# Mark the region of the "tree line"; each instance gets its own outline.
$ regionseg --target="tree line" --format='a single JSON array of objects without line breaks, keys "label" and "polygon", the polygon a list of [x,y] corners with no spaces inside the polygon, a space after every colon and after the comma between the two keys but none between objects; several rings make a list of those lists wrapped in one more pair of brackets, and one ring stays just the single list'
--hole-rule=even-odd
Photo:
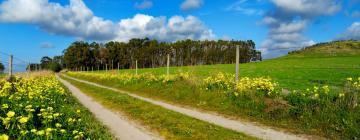
[{"label": "tree line", "polygon": [[[243,63],[249,62],[254,58],[261,59],[261,52],[255,50],[255,44],[252,40],[242,41],[235,40],[227,41],[223,40],[211,41],[207,40],[203,41],[195,40],[184,40],[168,43],[170,42],[162,42],[152,39],[145,38],[143,39],[132,39],[127,42],[128,43],[122,42],[111,41],[104,44],[95,42],[90,43],[82,41],[73,42],[68,48],[64,50],[62,56],[56,56],[59,60],[61,66],[71,70],[88,70],[93,69],[95,70],[114,69],[118,68],[123,69],[135,68],[136,61],[138,68],[153,68],[166,66],[167,62],[167,56],[170,55],[170,66],[177,66],[201,65],[220,64],[226,64],[235,63],[236,53],[236,46],[239,46],[240,50],[240,62]],[[42,64],[47,65],[47,63],[42,63]]]},{"label": "tree line", "polygon": [[54,56],[53,58],[47,57],[49,56],[45,56],[41,58],[40,63],[32,63],[28,65],[26,69],[31,71],[46,70],[51,70],[55,72],[59,72],[64,68],[63,57],[64,56]]}]

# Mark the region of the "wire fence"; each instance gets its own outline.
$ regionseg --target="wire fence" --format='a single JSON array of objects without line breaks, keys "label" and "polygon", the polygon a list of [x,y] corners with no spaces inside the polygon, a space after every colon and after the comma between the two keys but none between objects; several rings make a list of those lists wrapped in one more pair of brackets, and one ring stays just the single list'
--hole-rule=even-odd
[{"label": "wire fence", "polygon": [[14,56],[8,53],[0,51],[0,63],[3,64],[4,68],[4,70],[2,71],[0,71],[0,73],[7,74],[11,73],[10,72],[10,68],[12,71],[13,72],[25,72],[29,69],[27,69],[30,63],[30,61],[20,58],[16,56]]}]

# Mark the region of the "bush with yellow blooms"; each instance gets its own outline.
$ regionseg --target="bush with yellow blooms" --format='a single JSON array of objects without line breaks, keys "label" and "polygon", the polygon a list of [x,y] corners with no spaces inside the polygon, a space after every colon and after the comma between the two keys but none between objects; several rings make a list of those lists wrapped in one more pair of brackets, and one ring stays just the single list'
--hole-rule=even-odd
[{"label": "bush with yellow blooms", "polygon": [[0,81],[0,140],[15,139],[85,139],[89,136],[85,133],[86,129],[84,124],[81,120],[82,116],[80,111],[71,110],[63,106],[73,104],[69,99],[70,93],[69,95],[54,76],[40,76],[26,79],[22,78],[15,78],[14,81],[10,82],[3,80]]}]

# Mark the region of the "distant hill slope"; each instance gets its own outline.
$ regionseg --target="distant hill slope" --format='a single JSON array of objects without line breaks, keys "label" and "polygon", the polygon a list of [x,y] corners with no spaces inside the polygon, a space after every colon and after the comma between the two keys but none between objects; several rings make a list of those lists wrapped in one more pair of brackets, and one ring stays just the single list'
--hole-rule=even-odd
[{"label": "distant hill slope", "polygon": [[360,56],[360,41],[350,40],[346,40],[348,41],[337,41],[322,43],[316,44],[312,46],[306,47],[295,51],[289,52],[289,55],[285,57],[323,57],[342,56]]}]

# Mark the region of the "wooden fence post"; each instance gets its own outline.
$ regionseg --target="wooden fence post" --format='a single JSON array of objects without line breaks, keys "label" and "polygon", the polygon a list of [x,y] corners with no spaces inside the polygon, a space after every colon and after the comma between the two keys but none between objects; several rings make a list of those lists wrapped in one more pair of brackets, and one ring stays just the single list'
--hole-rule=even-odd
[{"label": "wooden fence post", "polygon": [[9,77],[11,78],[13,74],[13,55],[10,55],[9,60]]},{"label": "wooden fence post", "polygon": [[167,54],[167,75],[169,75],[169,71],[170,63],[170,56],[171,55]]},{"label": "wooden fence post", "polygon": [[138,61],[136,59],[136,76],[138,73]]},{"label": "wooden fence post", "polygon": [[236,48],[236,68],[235,81],[238,82],[239,80],[239,45],[237,45]]}]

